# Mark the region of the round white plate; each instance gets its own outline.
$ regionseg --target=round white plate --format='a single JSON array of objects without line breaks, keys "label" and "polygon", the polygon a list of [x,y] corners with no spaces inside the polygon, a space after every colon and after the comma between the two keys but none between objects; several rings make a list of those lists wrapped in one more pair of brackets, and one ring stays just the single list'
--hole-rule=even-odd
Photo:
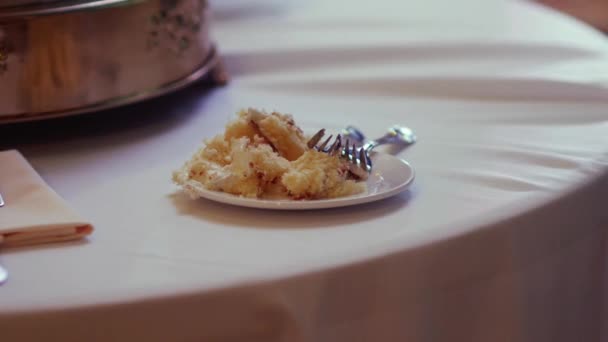
[{"label": "round white plate", "polygon": [[330,208],[349,206],[381,200],[395,195],[407,189],[414,179],[414,169],[405,161],[391,155],[377,153],[372,156],[373,167],[373,171],[367,181],[367,191],[361,194],[339,198],[319,200],[269,200],[249,198],[234,195],[226,193],[208,190],[200,192],[201,197],[214,201],[232,205],[254,208],[281,210],[304,210]]}]

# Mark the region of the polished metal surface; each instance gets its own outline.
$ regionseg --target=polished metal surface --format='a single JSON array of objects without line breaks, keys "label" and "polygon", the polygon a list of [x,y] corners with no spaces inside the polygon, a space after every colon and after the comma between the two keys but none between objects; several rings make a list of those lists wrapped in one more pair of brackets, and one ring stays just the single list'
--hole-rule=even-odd
[{"label": "polished metal surface", "polygon": [[0,207],[3,207],[5,204],[4,200],[1,194],[0,195]]},{"label": "polished metal surface", "polygon": [[0,266],[0,285],[2,285],[8,278],[8,272],[1,264]]},{"label": "polished metal surface", "polygon": [[2,0],[0,3],[0,9],[9,7],[10,8],[21,7],[40,6],[45,6],[49,7],[56,6],[65,6],[66,4],[70,4],[74,5],[86,3],[93,3],[101,1],[111,1],[115,2],[124,1],[130,1],[128,0]]},{"label": "polished metal surface", "polygon": [[0,20],[3,19],[30,16],[54,14],[91,9],[97,10],[105,7],[109,7],[125,5],[141,2],[146,0],[87,0],[73,1],[65,0],[61,1],[55,0],[6,0],[0,4]]},{"label": "polished metal surface", "polygon": [[370,141],[365,143],[363,147],[370,150],[380,145],[387,144],[394,144],[409,145],[413,144],[417,141],[417,137],[414,132],[410,128],[403,126],[393,126],[388,129],[386,134],[379,138]]},{"label": "polished metal surface", "polygon": [[378,146],[386,144],[395,144],[405,146],[412,145],[417,141],[417,137],[413,131],[409,128],[404,126],[394,126],[389,128],[387,133],[378,139],[374,139],[370,141],[365,143],[361,149],[361,155],[365,155],[367,157],[365,161],[365,168],[368,173],[372,171],[372,162],[369,156],[372,150]]},{"label": "polished metal surface", "polygon": [[[208,78],[208,82],[212,85],[218,85],[226,82],[222,77],[222,71],[221,61],[215,49],[211,51],[207,60],[197,70],[183,78],[157,88],[134,93],[127,96],[113,98],[109,100],[100,102],[87,106],[58,111],[43,112],[32,115],[0,116],[0,124],[23,122],[62,117],[99,111],[113,108],[145,100],[173,92],[183,88],[204,78]],[[219,76],[214,74],[219,72]]]},{"label": "polished metal surface", "polygon": [[339,133],[332,141],[333,135],[331,135],[318,145],[325,133],[325,129],[320,129],[307,143],[308,147],[315,150],[332,155],[337,155],[348,162],[348,169],[352,175],[363,180],[367,179],[371,171],[371,163],[368,151],[360,147],[356,147],[356,141],[351,143],[351,139],[345,138]]},{"label": "polished metal surface", "polygon": [[341,134],[352,142],[361,145],[366,141],[366,137],[363,133],[363,132],[356,128],[356,127],[348,125],[345,129],[342,130]]},{"label": "polished metal surface", "polygon": [[[179,88],[200,78],[210,71],[217,61],[217,56],[209,36],[209,12],[206,0],[150,0],[143,2],[130,2],[126,5],[117,7],[100,6],[72,12],[24,17],[1,17],[4,10],[0,8],[0,123],[28,120],[66,115],[107,108],[152,97]],[[104,3],[108,4],[110,0],[85,2],[87,5]]]},{"label": "polished metal surface", "polygon": [[[364,143],[365,139],[365,135],[359,130],[353,126],[349,126],[342,131],[346,134],[338,134],[332,141],[333,135],[331,135],[319,144],[325,133],[325,129],[320,130],[307,141],[307,146],[312,149],[333,155],[338,154],[349,162],[349,171],[359,178],[366,179],[372,171],[372,161],[370,157],[372,150],[378,146],[388,144],[394,144],[403,146],[408,146],[413,144],[417,141],[417,137],[409,127],[395,125],[389,128],[387,133],[381,137]],[[362,144],[361,148],[356,146]]]}]

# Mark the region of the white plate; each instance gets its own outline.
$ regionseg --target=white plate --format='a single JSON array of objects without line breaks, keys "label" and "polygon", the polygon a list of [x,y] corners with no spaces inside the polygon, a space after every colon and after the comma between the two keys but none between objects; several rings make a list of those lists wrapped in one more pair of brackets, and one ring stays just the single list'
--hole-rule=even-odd
[{"label": "white plate", "polygon": [[414,179],[414,169],[405,161],[391,155],[377,153],[372,156],[373,166],[373,172],[367,180],[367,190],[365,193],[339,198],[320,200],[269,200],[248,198],[216,191],[206,190],[199,193],[201,197],[214,201],[232,205],[254,208],[281,210],[304,210],[330,208],[348,206],[377,201],[397,194],[407,189]]}]

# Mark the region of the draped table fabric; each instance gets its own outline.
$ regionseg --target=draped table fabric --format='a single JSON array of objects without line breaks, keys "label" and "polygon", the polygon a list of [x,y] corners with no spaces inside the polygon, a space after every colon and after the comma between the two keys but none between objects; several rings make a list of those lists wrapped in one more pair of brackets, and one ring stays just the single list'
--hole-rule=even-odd
[{"label": "draped table fabric", "polygon": [[[232,80],[228,86],[214,89],[195,86],[163,98],[107,112],[45,122],[0,127],[2,148],[18,148],[51,187],[97,228],[85,242],[0,250],[0,263],[10,271],[10,280],[0,287],[0,330],[3,341],[57,340],[72,341],[605,341],[608,337],[607,247],[608,209],[608,51],[605,36],[564,15],[528,2],[495,0],[358,2],[338,1],[218,1],[213,4],[215,18],[213,32]],[[273,211],[240,208],[184,197],[170,181],[171,175],[200,145],[202,140],[220,132],[237,110],[249,106],[292,113],[306,131],[322,127],[335,132],[349,123],[361,127],[369,137],[379,136],[392,124],[407,125],[417,132],[419,143],[404,150],[383,149],[409,161],[417,173],[411,190],[390,199],[361,206],[307,212]]]}]

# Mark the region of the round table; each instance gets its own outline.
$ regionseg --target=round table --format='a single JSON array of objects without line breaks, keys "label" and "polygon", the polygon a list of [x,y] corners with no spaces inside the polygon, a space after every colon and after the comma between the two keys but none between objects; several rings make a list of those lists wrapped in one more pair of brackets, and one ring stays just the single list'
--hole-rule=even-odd
[{"label": "round table", "polygon": [[[0,329],[3,341],[57,340],[70,341],[598,341],[608,339],[607,266],[608,248],[608,90],[608,46],[604,35],[570,18],[530,2],[470,0],[449,4],[444,1],[381,1],[364,3],[338,0],[297,2],[214,1],[214,35],[232,80],[229,86],[211,89],[198,85],[155,100],[114,110],[70,118],[0,126],[0,148],[18,148],[52,188],[95,225],[95,233],[84,242],[2,250],[0,261],[11,273],[10,281],[0,287]],[[368,136],[378,136],[395,123],[415,129],[419,143],[404,150],[383,149],[409,161],[417,173],[410,191],[386,200],[359,206],[304,212],[247,209],[187,198],[171,182],[171,174],[209,137],[218,134],[239,109],[249,107],[291,113],[305,130],[322,126],[335,132],[349,123],[361,127]]]}]

